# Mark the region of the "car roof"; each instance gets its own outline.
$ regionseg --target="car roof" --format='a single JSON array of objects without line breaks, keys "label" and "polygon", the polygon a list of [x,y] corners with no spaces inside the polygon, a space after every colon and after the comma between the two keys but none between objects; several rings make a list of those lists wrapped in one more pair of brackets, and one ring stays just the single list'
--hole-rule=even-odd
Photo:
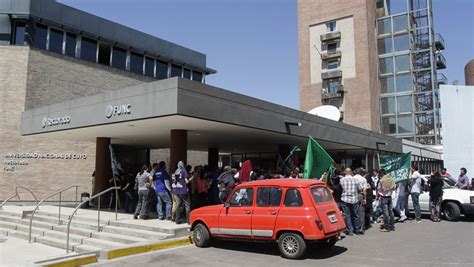
[{"label": "car roof", "polygon": [[325,183],[315,179],[296,179],[281,178],[277,179],[270,179],[254,181],[244,183],[238,186],[270,186],[291,187],[300,188],[309,187],[315,185],[325,185]]}]

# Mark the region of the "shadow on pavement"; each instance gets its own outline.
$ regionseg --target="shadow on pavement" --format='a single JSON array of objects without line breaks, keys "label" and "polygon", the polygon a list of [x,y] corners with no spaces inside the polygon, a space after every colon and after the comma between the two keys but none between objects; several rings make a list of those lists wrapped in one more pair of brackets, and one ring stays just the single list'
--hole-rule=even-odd
[{"label": "shadow on pavement", "polygon": [[[213,240],[212,247],[219,249],[223,249],[243,252],[259,254],[263,254],[275,256],[281,256],[277,244],[273,243],[246,242],[244,241],[217,240]],[[302,259],[325,259],[333,257],[341,254],[348,250],[347,248],[335,245],[334,247],[328,249],[319,247],[317,244],[308,244],[307,249],[306,256]]]}]

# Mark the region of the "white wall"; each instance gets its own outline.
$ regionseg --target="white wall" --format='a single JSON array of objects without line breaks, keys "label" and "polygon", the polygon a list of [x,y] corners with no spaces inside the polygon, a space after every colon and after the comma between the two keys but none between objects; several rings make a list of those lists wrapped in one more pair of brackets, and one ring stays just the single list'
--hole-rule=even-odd
[{"label": "white wall", "polygon": [[453,176],[457,177],[459,174],[459,169],[463,167],[467,168],[469,177],[474,177],[474,86],[448,85],[440,85],[441,105],[442,131],[444,154],[444,165]]}]

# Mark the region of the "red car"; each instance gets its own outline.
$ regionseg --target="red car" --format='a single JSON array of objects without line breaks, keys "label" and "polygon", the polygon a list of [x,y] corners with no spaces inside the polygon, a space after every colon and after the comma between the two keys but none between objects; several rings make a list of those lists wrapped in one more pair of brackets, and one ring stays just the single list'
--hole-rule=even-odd
[{"label": "red car", "polygon": [[325,184],[317,180],[295,179],[274,179],[270,180],[254,181],[238,185],[230,194],[225,204],[202,207],[192,211],[190,215],[191,230],[194,242],[199,248],[208,246],[212,238],[239,239],[245,240],[277,242],[282,256],[293,259],[301,258],[306,250],[307,242],[317,241],[327,247],[333,246],[341,233],[346,230],[344,220],[329,190]]}]

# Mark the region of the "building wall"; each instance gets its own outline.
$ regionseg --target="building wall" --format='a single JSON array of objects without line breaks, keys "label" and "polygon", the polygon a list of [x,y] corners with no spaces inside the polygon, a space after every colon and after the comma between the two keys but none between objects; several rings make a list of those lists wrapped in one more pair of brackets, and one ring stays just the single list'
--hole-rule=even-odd
[{"label": "building wall", "polygon": [[460,168],[463,167],[467,168],[469,177],[473,177],[474,169],[474,116],[471,115],[474,114],[474,86],[448,85],[441,85],[440,88],[441,103],[442,107],[441,111],[443,128],[442,136],[443,140],[444,160],[444,165],[452,175],[458,174]]},{"label": "building wall", "polygon": [[[41,198],[58,189],[71,185],[80,185],[79,192],[91,192],[91,176],[95,166],[95,143],[74,141],[57,141],[38,136],[21,136],[21,114],[25,109],[41,106],[75,98],[146,82],[149,78],[78,60],[44,51],[35,50],[25,46],[0,46],[0,83],[1,101],[0,110],[2,115],[0,122],[0,154],[4,163],[0,175],[0,199],[5,199],[14,193],[15,186],[25,186],[29,188]],[[16,158],[9,155],[24,152],[42,154],[48,158]],[[59,154],[61,158],[71,155],[80,159],[51,159],[49,154]],[[72,200],[75,194],[72,190],[62,198]],[[21,193],[22,199],[27,200],[32,198],[27,194]],[[27,165],[11,165],[16,163],[29,164]]]},{"label": "building wall", "polygon": [[474,59],[471,59],[466,65],[464,70],[465,72],[465,85],[470,85],[474,86]]},{"label": "building wall", "polygon": [[[351,62],[350,48],[354,47],[355,65],[347,64],[342,66],[342,75],[345,94],[343,100],[344,117],[343,122],[374,131],[380,131],[379,112],[379,100],[376,41],[375,26],[375,0],[361,0],[349,1],[341,0],[329,2],[320,0],[298,0],[298,7],[299,71],[300,95],[300,110],[308,111],[315,107],[322,105],[321,96],[322,80],[312,80],[312,76],[316,77],[317,73],[312,73],[311,64],[317,64],[312,62],[312,55],[314,48],[311,39],[310,29],[314,26],[322,25],[326,22],[343,18],[352,18],[353,23],[343,23],[345,33],[341,31],[341,46],[347,45],[348,54],[342,53],[342,62]],[[353,33],[346,33],[351,30],[351,24],[353,24]],[[355,66],[355,75],[352,75],[353,69]],[[319,36],[314,36],[320,43]],[[349,38],[343,37],[344,33]]]}]

